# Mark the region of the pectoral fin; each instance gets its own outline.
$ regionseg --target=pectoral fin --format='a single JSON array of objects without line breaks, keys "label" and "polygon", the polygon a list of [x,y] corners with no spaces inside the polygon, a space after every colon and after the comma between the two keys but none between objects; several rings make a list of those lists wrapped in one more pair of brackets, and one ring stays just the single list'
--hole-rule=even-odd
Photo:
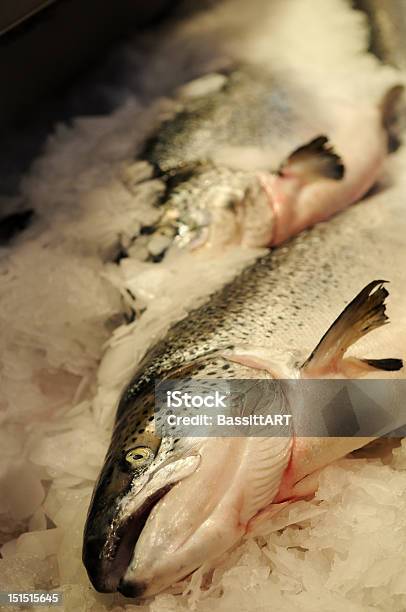
[{"label": "pectoral fin", "polygon": [[283,475],[291,456],[293,440],[292,437],[277,437],[270,436],[266,437],[256,437],[252,439],[256,442],[251,445],[248,460],[246,486],[244,492],[243,501],[240,512],[240,522],[245,525],[259,512],[271,504],[279,490]]},{"label": "pectoral fin", "polygon": [[[384,325],[389,322],[386,312],[385,300],[389,294],[383,284],[387,281],[375,280],[368,284],[347,306],[324,335],[309,357],[304,363],[301,368],[302,373],[308,377],[331,373],[342,370],[344,355],[349,347],[366,334]],[[399,370],[404,366],[401,359],[387,359],[377,359],[351,360],[354,365],[355,362],[366,371],[371,368],[389,371]]]},{"label": "pectoral fin", "polygon": [[306,182],[311,182],[322,179],[340,180],[343,178],[345,171],[344,165],[340,157],[335,153],[326,136],[322,135],[315,138],[308,143],[297,148],[281,165],[278,171],[279,176],[289,176],[301,178]]}]

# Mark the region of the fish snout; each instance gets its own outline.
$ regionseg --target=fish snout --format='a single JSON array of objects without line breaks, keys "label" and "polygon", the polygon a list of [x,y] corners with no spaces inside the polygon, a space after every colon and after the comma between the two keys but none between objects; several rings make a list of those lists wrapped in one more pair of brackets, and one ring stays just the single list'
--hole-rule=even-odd
[{"label": "fish snout", "polygon": [[90,580],[93,586],[97,591],[106,593],[115,591],[117,587],[118,581],[113,572],[105,571],[102,570],[100,560],[100,554],[103,548],[105,542],[104,538],[100,537],[91,536],[86,539],[86,546],[84,547],[82,559],[87,571]]},{"label": "fish snout", "polygon": [[121,579],[117,588],[118,591],[124,596],[129,598],[142,599],[147,589],[147,583],[143,582],[126,581],[125,579]]},{"label": "fish snout", "polygon": [[102,530],[98,528],[98,522],[92,523],[91,516],[88,520],[85,528],[82,558],[90,580],[95,589],[100,592],[112,592],[116,591],[122,577],[125,573],[132,556],[136,540],[143,526],[143,519],[137,521],[137,517],[131,517],[123,523],[117,522],[117,517],[113,516],[107,529]]},{"label": "fish snout", "polygon": [[[115,502],[106,512],[104,525],[90,513],[85,527],[83,551],[83,561],[90,580],[96,590],[100,592],[113,592],[120,589],[120,585],[130,563],[138,539],[153,507],[158,500],[167,493],[171,485],[162,487],[149,496],[134,510],[128,513],[123,513],[122,506],[123,498],[120,503]],[[110,508],[114,508],[113,513]]]},{"label": "fish snout", "polygon": [[[83,533],[82,559],[90,580],[96,590],[102,592],[112,592],[116,590],[119,581],[125,569],[122,564],[125,563],[125,543],[121,536],[123,531],[119,527],[117,520],[118,501],[130,485],[131,479],[130,475],[122,473],[117,467],[107,462],[101,474],[92,498]],[[132,552],[128,552],[129,559]]]},{"label": "fish snout", "polygon": [[122,513],[122,504],[127,497],[132,486],[133,476],[131,472],[123,470],[120,462],[114,456],[105,464],[94,491],[84,529],[83,538],[82,559],[90,580],[95,589],[100,592],[116,592],[120,580],[124,574],[132,555],[136,540],[144,525],[145,519],[144,513],[140,512],[126,515]]},{"label": "fish snout", "polygon": [[[134,554],[134,550],[155,506],[170,490],[176,482],[184,478],[196,469],[200,460],[200,455],[192,455],[165,463],[165,456],[164,452],[157,465],[152,464],[141,474],[123,472],[118,461],[113,461],[113,470],[107,463],[96,487],[85,526],[83,544],[83,561],[90,580],[96,590],[102,592],[112,592],[120,590],[124,593],[141,592],[141,582],[135,580],[128,584],[125,577]],[[133,597],[140,597],[136,593]]]}]

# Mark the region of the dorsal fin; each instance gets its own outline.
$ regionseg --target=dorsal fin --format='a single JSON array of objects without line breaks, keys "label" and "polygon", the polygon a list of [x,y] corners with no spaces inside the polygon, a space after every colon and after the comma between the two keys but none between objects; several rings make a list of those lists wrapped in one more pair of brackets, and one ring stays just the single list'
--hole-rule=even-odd
[{"label": "dorsal fin", "polygon": [[[385,301],[389,294],[383,283],[388,281],[374,280],[365,287],[346,307],[323,336],[320,341],[307,360],[301,365],[301,370],[308,374],[312,372],[334,371],[349,347],[366,334],[388,323]],[[363,360],[366,366],[370,366],[376,369],[400,369],[403,364],[401,360],[385,359],[381,360]]]}]

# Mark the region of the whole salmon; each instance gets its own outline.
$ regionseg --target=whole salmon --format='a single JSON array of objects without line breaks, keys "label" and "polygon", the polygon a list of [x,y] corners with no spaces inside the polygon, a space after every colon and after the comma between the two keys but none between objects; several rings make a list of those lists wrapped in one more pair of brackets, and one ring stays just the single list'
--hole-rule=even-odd
[{"label": "whole salmon", "polygon": [[152,226],[142,227],[140,238],[151,258],[159,261],[173,240],[180,246],[216,248],[237,244],[253,247],[276,246],[306,228],[328,218],[362,197],[378,181],[388,150],[388,132],[402,87],[395,86],[383,93],[381,99],[362,103],[342,96],[337,99],[299,84],[294,75],[287,72],[270,74],[263,68],[245,65],[219,73],[210,73],[182,87],[173,103],[171,114],[145,144],[139,158],[151,164],[155,175],[162,180],[165,188],[157,204],[161,212],[158,221]]},{"label": "whole salmon", "polygon": [[[83,559],[93,585],[100,591],[120,591],[127,595],[144,597],[157,593],[228,550],[251,528],[254,520],[273,505],[311,494],[317,485],[314,476],[321,467],[370,441],[365,438],[263,438],[260,445],[257,438],[160,439],[155,433],[154,380],[169,378],[221,378],[225,379],[369,376],[398,375],[406,347],[405,304],[406,268],[398,263],[406,260],[406,218],[402,199],[382,193],[305,233],[263,258],[180,322],[148,354],[120,400],[111,444],[91,503],[84,536]],[[388,326],[385,311],[386,289],[384,283],[373,279],[390,279],[392,292],[391,311],[392,324]],[[356,359],[350,345],[359,340]]]}]

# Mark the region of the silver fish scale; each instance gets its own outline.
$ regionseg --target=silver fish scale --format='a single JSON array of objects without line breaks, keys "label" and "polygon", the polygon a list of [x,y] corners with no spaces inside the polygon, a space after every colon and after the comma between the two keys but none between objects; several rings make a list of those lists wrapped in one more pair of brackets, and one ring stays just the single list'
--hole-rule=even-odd
[{"label": "silver fish scale", "polygon": [[314,135],[314,116],[321,131],[323,126],[319,124],[324,113],[318,107],[316,96],[291,83],[286,75],[271,75],[262,70],[246,66],[229,74],[224,87],[216,92],[185,100],[180,102],[180,109],[173,117],[162,124],[157,135],[149,140],[142,156],[165,173],[192,163],[210,160],[223,147],[253,147],[264,148],[271,147],[273,151],[280,150],[283,156]]},{"label": "silver fish scale", "polygon": [[[223,370],[224,361],[218,361],[217,350],[236,345],[252,345],[266,347],[270,350],[301,351],[303,359],[309,354],[327,328],[360,289],[374,278],[386,278],[395,280],[393,234],[397,232],[401,241],[404,229],[403,218],[396,228],[393,223],[393,214],[398,214],[387,205],[371,200],[360,203],[333,219],[310,230],[262,258],[184,319],[172,327],[165,338],[148,353],[122,396],[117,413],[116,425],[110,449],[112,457],[131,428],[129,420],[138,411],[145,393],[152,392],[154,381],[169,375],[184,376],[184,367],[194,362],[198,368],[203,364],[197,360],[204,358],[204,368],[199,370],[204,378],[241,375],[234,363],[231,369]],[[149,418],[153,411],[153,401],[151,396]],[[386,237],[383,231],[384,227],[391,228]]]},{"label": "silver fish scale", "polygon": [[[195,175],[181,188],[176,188],[172,191],[171,195],[166,204],[169,207],[173,206],[182,211],[182,214],[187,215],[191,207],[197,206],[200,208],[207,206],[207,200],[212,199],[214,195],[229,199],[232,204],[233,196],[242,197],[244,191],[248,185],[252,174],[247,172],[231,170],[225,167],[216,167],[208,165],[201,169],[197,169]],[[205,197],[195,201],[195,195],[201,195],[203,190],[205,190]]]},{"label": "silver fish scale", "polygon": [[[116,450],[130,444],[137,431],[135,424],[153,416],[154,404],[152,393],[155,380],[167,377],[186,377],[199,375],[203,378],[245,378],[251,369],[226,361],[218,355],[218,351],[237,345],[252,345],[280,349],[285,347],[298,348],[298,339],[308,320],[313,326],[315,306],[320,304],[323,300],[336,305],[333,318],[339,314],[345,302],[339,303],[337,295],[348,295],[348,300],[353,297],[351,292],[340,290],[340,278],[336,273],[335,262],[339,259],[342,265],[347,261],[349,270],[356,248],[353,227],[340,228],[340,221],[353,214],[353,210],[329,223],[334,230],[334,241],[328,241],[327,235],[332,231],[326,223],[305,233],[284,247],[272,252],[247,269],[231,283],[212,296],[207,303],[193,311],[183,320],[172,327],[165,339],[158,343],[145,357],[123,395],[119,404],[109,457],[113,457]],[[310,352],[319,339],[318,334],[311,334]],[[154,423],[152,418],[148,426],[154,431]],[[329,317],[326,322],[326,327],[332,322]],[[140,415],[141,408],[148,414]],[[149,399],[145,402],[145,393]]]}]

